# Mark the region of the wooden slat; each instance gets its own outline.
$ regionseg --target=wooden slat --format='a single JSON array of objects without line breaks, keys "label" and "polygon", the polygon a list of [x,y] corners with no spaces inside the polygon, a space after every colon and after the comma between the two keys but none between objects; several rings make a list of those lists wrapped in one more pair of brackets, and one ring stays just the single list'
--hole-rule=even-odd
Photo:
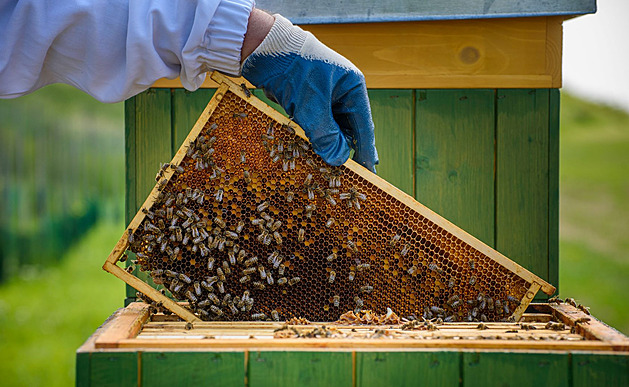
[{"label": "wooden slat", "polygon": [[144,324],[148,319],[150,314],[147,304],[135,302],[125,307],[112,323],[99,336],[95,342],[95,346],[99,348],[115,348],[118,340],[131,338],[135,338],[142,328]]},{"label": "wooden slat", "polygon": [[[303,27],[314,33],[319,40],[348,58],[364,72],[368,88],[540,88],[561,87],[561,46],[557,44],[561,39],[560,23],[564,18],[557,16],[503,19],[371,23],[311,25]],[[160,80],[153,87],[181,87],[179,82]],[[202,87],[217,87],[209,78]]]},{"label": "wooden slat", "polygon": [[165,386],[175,386],[179,387],[190,386],[214,386],[229,387],[243,386],[245,381],[244,352],[223,352],[219,353],[207,352],[143,352],[142,357],[142,385],[154,387]]},{"label": "wooden slat", "polygon": [[549,231],[548,242],[548,280],[559,289],[559,166],[559,150],[560,142],[559,138],[560,126],[560,91],[552,88],[549,92],[549,134],[548,157],[548,207],[549,211],[548,216]]},{"label": "wooden slat", "polygon": [[415,136],[416,146],[416,196],[419,201],[490,246],[494,246],[494,90],[418,90],[416,100],[416,131]]},{"label": "wooden slat", "polygon": [[233,350],[262,350],[269,349],[287,351],[327,350],[369,349],[373,350],[382,349],[428,349],[432,348],[443,349],[486,349],[509,350],[560,351],[576,350],[593,351],[613,351],[614,347],[607,343],[599,341],[544,341],[489,339],[470,340],[452,339],[401,340],[397,339],[283,339],[227,339],[223,340],[192,338],[184,339],[164,338],[162,339],[127,339],[119,341],[118,348],[129,349],[192,349]]},{"label": "wooden slat", "polygon": [[539,386],[569,387],[569,355],[565,353],[517,353],[495,352],[464,352],[463,357],[463,386],[467,387],[480,386],[506,386],[515,387],[520,386],[524,387]]},{"label": "wooden slat", "polygon": [[541,286],[538,282],[533,282],[528,290],[525,294],[522,300],[520,300],[520,304],[515,310],[512,316],[512,321],[516,322],[520,321],[522,316],[533,299],[538,292]]},{"label": "wooden slat", "polygon": [[376,145],[381,163],[376,167],[378,175],[390,182],[409,195],[414,196],[414,185],[413,120],[414,92],[410,90],[369,90],[369,97],[375,128]]},{"label": "wooden slat", "polygon": [[496,249],[546,280],[548,280],[549,192],[548,188],[549,100],[548,90],[501,90],[497,91],[496,176]]},{"label": "wooden slat", "polygon": [[601,386],[629,386],[629,354],[603,354],[581,353],[572,353],[572,371],[573,387]]},{"label": "wooden slat", "polygon": [[248,381],[250,387],[289,387],[298,386],[302,387],[315,386],[331,386],[348,387],[352,386],[352,355],[348,352],[299,352],[269,351],[267,352],[250,352],[249,356]]},{"label": "wooden slat", "polygon": [[356,385],[360,387],[403,386],[421,385],[430,386],[458,386],[460,375],[459,369],[461,353],[454,351],[442,351],[436,352],[429,351],[425,352],[356,352]]},{"label": "wooden slat", "polygon": [[[587,339],[604,341],[616,350],[621,351],[629,351],[629,338],[599,320],[568,304],[550,304],[556,318],[568,325],[575,326],[576,332],[582,335]],[[588,319],[582,323],[578,321]]]},{"label": "wooden slat", "polygon": [[216,89],[200,89],[192,93],[186,90],[180,89],[176,89],[172,91],[172,157],[183,143],[199,116],[207,105],[214,93]]},{"label": "wooden slat", "polygon": [[134,352],[91,352],[90,379],[90,385],[94,387],[103,387],[138,386],[138,353]]}]

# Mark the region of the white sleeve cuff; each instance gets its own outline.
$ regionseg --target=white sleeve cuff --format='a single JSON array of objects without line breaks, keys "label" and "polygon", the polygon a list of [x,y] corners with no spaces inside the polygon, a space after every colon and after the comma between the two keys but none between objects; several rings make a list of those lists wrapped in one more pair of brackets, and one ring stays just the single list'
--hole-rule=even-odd
[{"label": "white sleeve cuff", "polygon": [[240,76],[241,51],[245,33],[247,29],[249,16],[255,4],[255,0],[221,0],[204,32],[203,39],[199,46],[184,47],[183,63],[180,77],[182,84],[186,89],[195,90],[201,86],[208,71],[217,70],[233,76]]}]

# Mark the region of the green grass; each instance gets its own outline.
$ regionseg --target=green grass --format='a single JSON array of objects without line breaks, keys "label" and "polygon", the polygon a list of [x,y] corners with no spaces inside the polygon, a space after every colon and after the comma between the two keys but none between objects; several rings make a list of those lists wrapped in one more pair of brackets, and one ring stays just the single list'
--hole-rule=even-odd
[{"label": "green grass", "polygon": [[124,225],[102,222],[87,233],[84,238],[70,249],[59,265],[40,269],[23,270],[20,276],[0,287],[0,372],[2,385],[19,386],[70,386],[74,384],[75,360],[75,351],[114,310],[122,306],[124,299],[124,283],[100,269],[103,263],[124,230]]},{"label": "green grass", "polygon": [[615,109],[590,103],[564,95],[561,108],[560,161],[560,295],[573,297],[591,308],[593,315],[629,335],[629,114]]}]

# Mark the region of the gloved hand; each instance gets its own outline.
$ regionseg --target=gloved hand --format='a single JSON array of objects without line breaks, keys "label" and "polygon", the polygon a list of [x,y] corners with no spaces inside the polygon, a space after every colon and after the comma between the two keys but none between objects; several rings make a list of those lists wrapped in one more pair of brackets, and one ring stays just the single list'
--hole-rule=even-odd
[{"label": "gloved hand", "polygon": [[301,126],[312,143],[314,151],[328,163],[335,166],[343,164],[349,157],[351,146],[355,151],[353,159],[373,172],[378,161],[375,145],[374,129],[364,76],[352,63],[320,42],[311,34],[294,25],[288,19],[276,14],[274,24],[267,36],[252,54],[247,57],[242,66],[242,75],[255,86],[264,88],[265,93],[277,101],[295,121]]}]

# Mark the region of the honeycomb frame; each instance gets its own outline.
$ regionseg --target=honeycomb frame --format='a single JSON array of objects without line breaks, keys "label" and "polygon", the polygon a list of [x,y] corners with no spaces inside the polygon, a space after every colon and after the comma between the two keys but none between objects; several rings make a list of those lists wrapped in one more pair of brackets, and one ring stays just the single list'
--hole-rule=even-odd
[{"label": "honeycomb frame", "polygon": [[[105,262],[103,268],[189,323],[201,320],[189,307],[204,314],[205,319],[229,319],[229,309],[237,320],[303,317],[316,321],[332,321],[347,310],[366,308],[381,313],[389,306],[402,315],[477,321],[519,320],[539,289],[551,296],[555,291],[554,287],[421,204],[413,198],[350,159],[342,167],[328,167],[312,150],[303,130],[296,124],[223,75],[215,72],[211,75],[219,87],[167,168],[160,170],[157,183]],[[173,198],[185,192],[185,199],[194,197],[204,204],[195,205],[195,218],[181,213],[181,219],[202,224],[201,243],[182,243],[180,235],[169,234],[176,253],[167,242],[162,242],[160,252],[154,251],[155,243],[147,241],[167,232],[163,221],[158,228],[151,221],[158,210],[165,221],[165,197]],[[188,298],[189,306],[177,302],[116,264],[130,247],[139,253],[139,265],[180,299]],[[211,247],[209,241],[219,239],[224,243],[253,248],[236,263],[235,247]],[[214,151],[211,160],[214,175],[207,180],[210,170],[196,156],[201,149]],[[243,289],[256,296],[256,308],[244,305]],[[225,298],[222,303],[205,301],[210,294]],[[201,299],[213,307],[212,313],[200,307]],[[227,137],[213,136],[209,144],[207,138],[214,129]],[[170,220],[173,209],[191,210],[180,203],[171,206]],[[246,266],[247,258],[258,257],[259,263]],[[196,262],[212,257],[214,264]],[[247,131],[259,134],[260,140],[247,135]],[[285,146],[297,148],[287,155]],[[239,110],[225,110],[231,106],[240,106]],[[174,279],[164,275],[165,270],[174,275]],[[233,272],[226,279],[224,270]],[[182,228],[172,223],[171,229]]]}]

